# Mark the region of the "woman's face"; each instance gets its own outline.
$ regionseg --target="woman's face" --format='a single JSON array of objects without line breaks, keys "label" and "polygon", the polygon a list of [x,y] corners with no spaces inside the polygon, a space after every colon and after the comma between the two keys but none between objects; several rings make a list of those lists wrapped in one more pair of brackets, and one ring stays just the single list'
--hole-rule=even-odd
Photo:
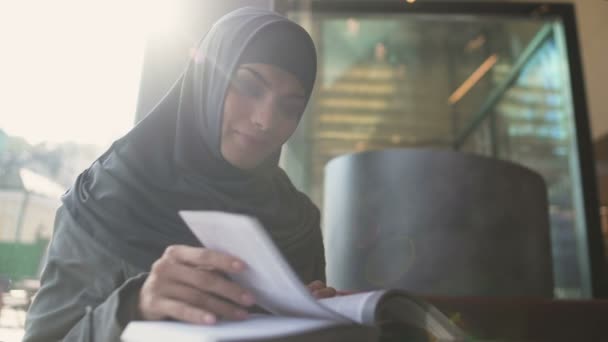
[{"label": "woman's face", "polygon": [[221,143],[221,151],[224,158],[233,165],[241,169],[252,169],[259,165],[267,158],[281,147],[294,132],[306,105],[305,91],[298,79],[290,73],[277,67],[266,64],[241,64],[236,72],[228,89],[224,104]]}]

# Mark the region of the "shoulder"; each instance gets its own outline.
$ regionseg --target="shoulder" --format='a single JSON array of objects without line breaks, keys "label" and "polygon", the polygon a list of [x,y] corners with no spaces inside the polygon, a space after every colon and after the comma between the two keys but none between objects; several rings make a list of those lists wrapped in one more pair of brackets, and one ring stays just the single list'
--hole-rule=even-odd
[{"label": "shoulder", "polygon": [[116,272],[121,273],[126,277],[138,273],[142,271],[128,264],[107,249],[101,236],[96,237],[87,231],[83,229],[64,206],[60,206],[57,211],[55,219],[54,231],[48,251],[48,262],[58,264],[68,264],[72,267],[79,267],[86,268],[90,270],[104,270],[104,272]]}]

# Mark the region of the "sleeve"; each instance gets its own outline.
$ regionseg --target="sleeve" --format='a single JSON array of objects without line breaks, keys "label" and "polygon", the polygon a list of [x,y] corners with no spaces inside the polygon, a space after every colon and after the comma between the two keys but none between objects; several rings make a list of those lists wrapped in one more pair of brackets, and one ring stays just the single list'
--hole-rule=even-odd
[{"label": "sleeve", "polygon": [[64,207],[60,207],[57,213],[54,233],[48,254],[47,262],[41,277],[41,286],[27,314],[25,329],[24,342],[61,341],[119,341],[122,331],[134,312],[134,303],[147,274],[136,269],[105,250],[97,241],[80,229]]}]

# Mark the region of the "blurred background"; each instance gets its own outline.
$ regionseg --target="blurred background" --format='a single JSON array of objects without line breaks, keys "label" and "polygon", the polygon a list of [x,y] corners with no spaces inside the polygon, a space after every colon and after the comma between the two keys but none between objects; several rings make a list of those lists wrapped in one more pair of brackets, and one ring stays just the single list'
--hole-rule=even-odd
[{"label": "blurred background", "polygon": [[3,44],[0,66],[0,289],[4,303],[0,316],[0,336],[19,336],[28,304],[37,289],[37,281],[52,232],[55,211],[60,204],[60,196],[86,167],[151,109],[182,71],[194,47],[215,19],[232,10],[247,5],[276,9],[302,25],[311,33],[318,49],[319,67],[316,88],[303,122],[284,150],[281,163],[297,186],[323,208],[323,168],[331,158],[348,153],[386,148],[417,147],[457,150],[515,162],[541,173],[548,188],[555,289],[557,298],[589,298],[601,295],[597,285],[608,266],[600,245],[608,240],[608,102],[604,83],[608,78],[608,44],[603,43],[608,32],[608,0],[560,1],[575,4],[577,25],[573,27],[550,6],[539,4],[511,10],[510,2],[489,0],[474,2],[417,0],[380,2],[372,0],[306,0],[142,1],[10,0],[0,3],[0,40]]}]

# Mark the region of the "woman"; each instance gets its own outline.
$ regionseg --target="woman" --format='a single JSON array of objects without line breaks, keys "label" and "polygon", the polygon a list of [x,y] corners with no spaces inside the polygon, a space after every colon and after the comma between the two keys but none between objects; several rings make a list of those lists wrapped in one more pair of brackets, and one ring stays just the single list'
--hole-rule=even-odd
[{"label": "woman", "polygon": [[196,53],[183,74],[157,106],[135,127],[81,174],[63,198],[63,205],[58,211],[47,264],[42,276],[42,286],[28,313],[24,341],[79,341],[94,336],[95,341],[116,341],[127,322],[133,319],[174,319],[200,324],[213,324],[219,319],[244,319],[255,300],[251,293],[228,280],[225,274],[244,271],[248,261],[203,248],[176,214],[178,210],[218,210],[252,215],[260,220],[298,275],[318,297],[334,296],[335,290],[324,286],[324,256],[317,209],[307,197],[296,190],[277,164],[282,146],[295,130],[313,89],[316,67],[316,55],[312,40],[302,28],[277,14],[262,9],[246,8],[232,12],[219,20],[200,43]]}]

